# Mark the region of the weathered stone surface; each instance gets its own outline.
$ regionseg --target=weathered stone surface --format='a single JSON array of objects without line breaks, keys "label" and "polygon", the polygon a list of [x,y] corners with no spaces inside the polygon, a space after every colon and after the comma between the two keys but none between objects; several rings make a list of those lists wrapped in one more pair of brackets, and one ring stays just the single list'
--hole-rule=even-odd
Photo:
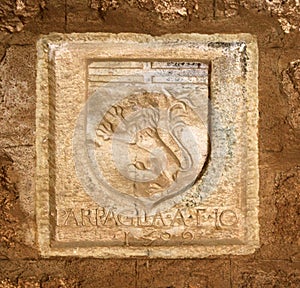
[{"label": "weathered stone surface", "polygon": [[[1,219],[1,226],[4,226],[5,221],[11,223],[5,230],[1,230],[0,234],[1,244],[2,251],[5,251],[7,247],[12,245],[12,240],[16,235],[14,224],[16,221],[16,217],[13,212],[13,206],[16,202],[17,198],[16,189],[15,185],[13,185],[15,179],[13,179],[12,172],[13,169],[12,164],[13,161],[7,154],[1,153],[0,159],[1,161],[0,173],[1,193],[0,204],[1,202],[1,215],[0,213]],[[0,256],[5,257],[5,254]]]},{"label": "weathered stone surface", "polygon": [[99,12],[100,16],[104,16],[107,11],[116,9],[126,2],[131,6],[135,6],[142,10],[146,11],[150,11],[160,16],[162,20],[169,21],[173,21],[176,19],[184,18],[189,15],[193,14],[197,17],[198,10],[201,5],[200,1],[196,0],[191,1],[171,0],[139,0],[129,1],[111,0],[105,1],[93,0],[89,2],[89,6]]},{"label": "weathered stone surface", "polygon": [[[300,230],[296,228],[300,226],[299,212],[300,210],[299,196],[300,186],[300,166],[296,166],[288,170],[277,174],[275,184],[275,205],[277,210],[276,213],[276,221],[280,224],[275,228],[281,229],[280,233],[282,236],[279,240],[280,243],[285,243],[299,245],[300,235]],[[290,217],[283,217],[289,213]]]},{"label": "weathered stone surface", "polygon": [[[35,62],[36,64],[35,50],[33,46],[11,46],[6,51],[0,64],[0,119],[0,148],[33,145],[34,143],[34,125],[35,103],[34,95],[35,91],[35,85],[34,81],[35,77]],[[14,64],[18,62],[18,66]]]},{"label": "weathered stone surface", "polygon": [[[171,35],[155,38],[146,35],[126,34],[80,34],[66,35],[55,34],[41,38],[38,45],[37,106],[37,170],[36,185],[38,238],[42,256],[69,255],[111,257],[140,256],[175,258],[180,257],[201,257],[209,255],[233,253],[243,254],[253,252],[258,245],[257,198],[258,182],[257,159],[257,54],[255,39],[249,35]],[[182,127],[175,134],[175,127]]]},{"label": "weathered stone surface", "polygon": [[202,17],[205,15],[209,17],[224,18],[239,16],[240,10],[244,9],[258,11],[264,11],[270,15],[278,17],[278,20],[284,32],[289,33],[292,31],[299,31],[300,13],[300,6],[297,0],[293,1],[282,1],[278,0],[274,1],[262,0],[245,0],[241,1],[233,0],[225,0],[215,1],[213,5],[208,13],[204,13],[208,5],[203,5],[203,1],[195,0],[191,1],[165,0],[135,0],[131,1],[111,0],[99,1],[101,0],[93,0],[89,2],[89,7],[97,11],[102,18],[108,11],[118,9],[126,3],[134,7],[157,14],[164,21],[170,22],[176,20],[182,20],[188,17]]},{"label": "weathered stone surface", "polygon": [[270,0],[245,0],[241,1],[231,0],[223,0],[215,2],[218,4],[215,7],[215,15],[218,17],[233,17],[238,15],[241,8],[245,8],[249,10],[255,10],[259,12],[262,10],[268,13],[273,16],[274,14],[277,18],[282,28],[285,33],[289,33],[292,31],[299,31],[300,27],[299,25],[300,21],[300,6],[298,0],[292,1],[284,1],[278,0],[274,1]]},{"label": "weathered stone surface", "polygon": [[[300,284],[299,263],[292,263],[288,261],[259,261],[255,262],[250,259],[241,261],[236,260],[232,261],[232,279],[233,283],[232,287],[290,287],[297,288]],[[242,264],[246,263],[246,265]]]},{"label": "weathered stone surface", "polygon": [[[261,121],[260,134],[260,149],[265,152],[272,152],[277,153],[283,150],[286,141],[285,136],[286,132],[285,121],[287,110],[287,104],[285,98],[280,92],[280,84],[275,84],[273,85],[261,85],[261,89],[260,93],[262,101],[260,101],[260,117]],[[278,64],[274,59],[278,59],[280,56],[280,52],[276,49],[268,49],[271,51],[260,51],[261,59],[261,68],[259,72],[259,76],[261,83],[271,83],[276,79],[275,75],[279,73]],[[267,67],[273,73],[264,73],[262,66],[263,67]]]},{"label": "weathered stone surface", "polygon": [[299,1],[295,0],[296,1],[280,1],[276,0],[278,1],[266,1],[266,5],[268,10],[271,14],[271,15],[275,15],[279,18],[278,21],[280,22],[281,26],[285,33],[289,33],[292,31],[299,31],[300,29],[300,5]]},{"label": "weathered stone surface", "polygon": [[[299,169],[298,165],[299,161],[295,156],[295,153],[283,153],[269,158],[268,165],[262,165],[260,171],[261,186],[270,187],[260,193],[260,211],[259,213],[261,226],[260,227],[260,239],[261,247],[257,253],[259,259],[277,259],[293,261],[299,261],[299,245],[298,241],[299,237],[297,228],[295,230],[293,226],[299,227],[298,213],[299,209],[298,197],[299,186],[297,174]],[[275,169],[276,173],[270,169],[271,164]],[[269,196],[271,193],[272,197]]]},{"label": "weathered stone surface", "polygon": [[15,1],[7,0],[3,0],[0,4],[0,31],[19,32],[23,30],[24,26],[28,21],[32,21],[37,15],[39,15],[46,5],[46,1],[42,0],[35,1],[27,0],[13,0]]},{"label": "weathered stone surface", "polygon": [[298,59],[289,63],[289,67],[282,72],[282,85],[284,94],[286,98],[287,104],[286,122],[287,122],[289,128],[289,132],[286,139],[288,143],[292,146],[294,151],[300,150],[300,60]]},{"label": "weathered stone surface", "polygon": [[[136,264],[136,260],[119,260],[85,259],[84,263],[78,259],[74,261],[64,260],[62,258],[59,260],[47,260],[15,261],[2,261],[0,268],[0,274],[5,276],[0,278],[0,288],[14,287],[18,288],[25,287],[41,287],[45,288],[60,287],[72,288],[83,287],[110,287],[117,288],[121,287],[128,288],[135,287],[135,279],[136,273],[135,268]],[[86,275],[94,275],[91,277],[86,277]]]},{"label": "weathered stone surface", "polygon": [[[139,260],[137,264],[137,287],[142,288],[169,287],[179,288],[184,287],[194,288],[203,287],[230,287],[230,261],[225,259],[223,260],[212,260],[207,259],[198,261],[192,260],[187,260],[180,273],[176,273],[176,267],[181,264],[181,260],[167,260],[163,265],[159,265],[159,260],[148,261],[146,260]],[[155,275],[160,275],[160,277],[156,277]]]},{"label": "weathered stone surface", "polygon": [[[7,259],[22,258],[25,252],[30,257],[37,253],[32,251],[32,247],[35,243],[35,232],[36,230],[34,220],[34,182],[32,182],[33,178],[34,164],[34,147],[15,147],[11,148],[0,149],[0,190],[1,194],[0,203],[1,212],[0,217],[0,225],[2,228],[0,231],[1,246],[0,244],[0,259]],[[26,222],[20,223],[18,219],[26,219]],[[23,191],[20,196],[18,191]],[[27,243],[30,247],[26,247]]]}]

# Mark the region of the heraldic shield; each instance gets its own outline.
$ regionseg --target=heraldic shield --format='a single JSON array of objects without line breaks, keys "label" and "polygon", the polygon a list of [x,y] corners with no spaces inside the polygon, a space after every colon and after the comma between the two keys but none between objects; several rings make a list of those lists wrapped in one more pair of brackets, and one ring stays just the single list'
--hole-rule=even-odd
[{"label": "heraldic shield", "polygon": [[[129,76],[125,76],[93,89],[79,118],[74,135],[74,155],[77,173],[87,193],[100,205],[116,209],[120,213],[134,215],[136,209],[155,213],[159,210],[168,208],[175,205],[192,186],[200,179],[201,172],[207,160],[209,151],[208,120],[208,92],[207,85],[196,83],[176,83],[172,85],[168,83],[133,83],[128,80]],[[205,64],[199,63],[190,63],[190,67],[186,70],[190,79],[201,67],[202,74],[205,69]],[[153,79],[157,77],[163,78],[168,70],[155,69],[148,78]],[[146,77],[144,72],[130,76],[131,78]],[[95,72],[98,66],[92,63],[90,70]]]}]

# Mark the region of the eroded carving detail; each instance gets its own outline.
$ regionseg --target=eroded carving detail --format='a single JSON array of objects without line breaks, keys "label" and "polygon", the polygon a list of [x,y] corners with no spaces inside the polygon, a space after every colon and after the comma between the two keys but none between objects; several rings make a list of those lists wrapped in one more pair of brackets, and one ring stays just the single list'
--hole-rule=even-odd
[{"label": "eroded carving detail", "polygon": [[141,94],[129,96],[110,108],[106,113],[96,129],[96,156],[102,173],[108,183],[119,191],[139,197],[147,197],[166,190],[174,185],[184,186],[184,182],[189,185],[201,171],[200,159],[201,155],[201,134],[207,133],[206,128],[191,107],[182,99],[176,99],[169,94],[145,92]]},{"label": "eroded carving detail", "polygon": [[[218,208],[213,208],[209,209],[205,208],[195,208],[184,211],[186,210],[177,209],[174,213],[166,212],[160,212],[153,215],[149,215],[144,211],[137,211],[137,216],[131,217],[125,215],[119,214],[111,209],[105,209],[106,208],[102,207],[91,209],[84,208],[78,209],[69,208],[69,209],[59,211],[60,221],[56,224],[59,226],[82,227],[86,226],[103,227],[128,227],[143,228],[147,227],[158,228],[162,228],[183,227],[184,229],[188,229],[192,227],[203,227],[207,226],[219,229],[229,227],[234,227],[238,224],[239,220],[237,212],[230,209]],[[193,238],[192,230],[185,230],[182,234],[183,239]]]}]

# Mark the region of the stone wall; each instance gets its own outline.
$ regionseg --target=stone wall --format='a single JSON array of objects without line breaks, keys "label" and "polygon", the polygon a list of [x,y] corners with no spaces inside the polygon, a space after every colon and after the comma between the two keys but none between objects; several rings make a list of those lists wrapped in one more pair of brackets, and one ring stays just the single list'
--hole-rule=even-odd
[{"label": "stone wall", "polygon": [[[300,287],[299,268],[300,264],[299,235],[300,148],[300,34],[299,30],[300,16],[300,1],[255,1],[141,0],[64,0],[3,0],[0,4],[0,179],[1,186],[0,203],[0,287],[154,287],[158,288],[231,287]],[[253,254],[246,256],[224,256],[201,259],[177,260],[118,259],[104,260],[99,259],[61,258],[41,259],[34,244],[34,236],[24,232],[36,222],[21,203],[33,203],[33,198],[20,199],[21,192],[34,190],[35,164],[35,116],[36,42],[40,34],[46,34],[51,32],[130,32],[160,35],[167,33],[250,33],[257,36],[259,52],[259,105],[260,119],[259,124],[260,210],[259,214],[261,247]]]}]

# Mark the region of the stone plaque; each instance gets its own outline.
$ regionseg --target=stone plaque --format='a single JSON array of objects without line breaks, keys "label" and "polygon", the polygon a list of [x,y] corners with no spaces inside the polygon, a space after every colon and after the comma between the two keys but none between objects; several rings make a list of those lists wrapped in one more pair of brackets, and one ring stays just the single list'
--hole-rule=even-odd
[{"label": "stone plaque", "polygon": [[37,238],[41,253],[44,257],[57,256],[128,257],[137,256],[174,258],[204,257],[210,255],[251,253],[259,246],[258,203],[258,160],[257,133],[258,111],[257,80],[257,47],[255,38],[248,34],[220,35],[179,34],[154,37],[146,35],[89,33],[85,34],[52,34],[41,37],[37,45],[38,57],[37,80],[37,125],[36,142],[37,152],[36,192]]}]

